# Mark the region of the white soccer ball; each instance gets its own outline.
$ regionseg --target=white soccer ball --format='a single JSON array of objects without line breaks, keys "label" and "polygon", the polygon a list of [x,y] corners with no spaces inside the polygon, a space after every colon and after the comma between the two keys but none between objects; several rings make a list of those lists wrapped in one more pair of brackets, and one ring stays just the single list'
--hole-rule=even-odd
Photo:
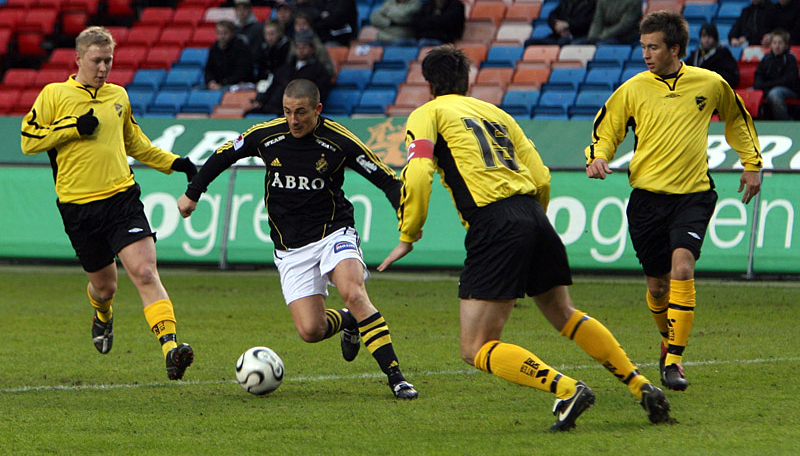
[{"label": "white soccer ball", "polygon": [[271,392],[278,388],[282,382],[284,374],[284,365],[282,360],[272,349],[261,346],[257,346],[249,349],[240,356],[236,364],[236,377],[240,385],[248,392],[255,395],[263,395]]}]

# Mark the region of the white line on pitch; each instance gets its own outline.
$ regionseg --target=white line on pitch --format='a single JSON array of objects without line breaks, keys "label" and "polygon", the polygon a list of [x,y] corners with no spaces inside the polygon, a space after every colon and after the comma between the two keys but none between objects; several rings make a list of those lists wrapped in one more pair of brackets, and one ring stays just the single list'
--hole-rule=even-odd
[{"label": "white line on pitch", "polygon": [[[73,391],[96,390],[131,389],[161,387],[175,385],[181,386],[204,385],[211,385],[237,382],[233,380],[226,380],[204,381],[189,380],[187,381],[142,383],[138,384],[111,384],[77,385],[28,386],[13,388],[0,389],[0,394],[33,392],[38,391]],[[795,362],[800,361],[800,357],[774,358],[742,360],[721,360],[693,361],[682,363],[686,366],[700,366],[734,364],[753,364],[787,362]],[[286,378],[286,382],[312,382],[359,379],[381,378],[384,374],[372,373],[362,373],[349,375],[298,376]],[[432,371],[424,372],[406,371],[411,376],[417,377],[455,375],[469,375],[481,372],[474,369],[466,370]],[[582,364],[567,366],[553,366],[558,369],[567,372],[584,369],[603,368],[598,364]],[[638,367],[653,367],[657,363],[641,363]]]}]

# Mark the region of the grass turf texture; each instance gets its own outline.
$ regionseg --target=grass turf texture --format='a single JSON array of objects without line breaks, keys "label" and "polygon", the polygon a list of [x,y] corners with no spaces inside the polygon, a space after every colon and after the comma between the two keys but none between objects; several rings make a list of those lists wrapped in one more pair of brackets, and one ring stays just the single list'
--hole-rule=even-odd
[{"label": "grass turf texture", "polygon": [[[115,346],[107,356],[97,353],[90,339],[91,310],[86,299],[84,275],[76,268],[0,267],[0,455],[169,454],[192,455],[264,454],[285,455],[515,455],[519,454],[754,455],[796,454],[800,423],[795,382],[800,363],[798,330],[800,284],[794,282],[746,283],[699,278],[697,316],[684,361],[691,385],[686,392],[667,392],[678,425],[651,425],[639,405],[622,385],[571,342],[548,325],[529,298],[522,301],[509,320],[502,339],[525,346],[565,374],[587,382],[597,394],[596,404],[579,418],[576,431],[551,434],[553,395],[515,385],[469,367],[459,359],[457,281],[454,275],[408,273],[374,274],[367,286],[372,300],[386,318],[404,371],[421,392],[418,401],[395,401],[374,360],[364,348],[352,364],[341,360],[338,337],[314,345],[301,342],[281,297],[277,275],[270,271],[228,273],[162,269],[162,279],[175,303],[180,341],[191,342],[197,357],[182,382],[168,382],[158,343],[147,329],[137,292],[122,273],[115,305]],[[577,278],[571,292],[577,307],[604,322],[647,376],[657,383],[658,336],[644,300],[642,278]],[[268,396],[250,396],[235,383],[234,362],[243,351],[254,345],[269,345],[283,358],[287,372],[282,387]],[[334,288],[328,306],[343,305]]]}]

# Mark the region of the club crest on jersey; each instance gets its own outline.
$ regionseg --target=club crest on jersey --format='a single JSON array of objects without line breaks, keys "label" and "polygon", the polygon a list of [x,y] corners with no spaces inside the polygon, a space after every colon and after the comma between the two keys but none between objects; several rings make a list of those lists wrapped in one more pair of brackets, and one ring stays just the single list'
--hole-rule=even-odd
[{"label": "club crest on jersey", "polygon": [[315,169],[320,173],[325,173],[328,168],[328,164],[324,157],[324,156],[317,161],[315,165]]},{"label": "club crest on jersey", "polygon": [[694,98],[696,102],[699,110],[701,111],[705,108],[706,104],[707,98],[702,96],[698,96]]},{"label": "club crest on jersey", "polygon": [[357,250],[357,248],[355,244],[351,242],[347,241],[342,241],[334,244],[334,253],[338,253],[345,250]]},{"label": "club crest on jersey", "polygon": [[239,150],[242,146],[244,143],[244,139],[243,135],[240,134],[235,140],[234,138],[233,145],[235,150]]},{"label": "club crest on jersey", "polygon": [[122,105],[118,103],[116,103],[115,102],[114,107],[117,113],[118,117],[121,117],[122,113]]}]

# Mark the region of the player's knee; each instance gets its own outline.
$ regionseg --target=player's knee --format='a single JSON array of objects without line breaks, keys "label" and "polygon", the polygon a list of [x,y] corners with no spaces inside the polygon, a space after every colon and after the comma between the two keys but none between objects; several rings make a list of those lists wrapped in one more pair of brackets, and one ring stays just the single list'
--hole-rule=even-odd
[{"label": "player's knee", "polygon": [[313,343],[321,341],[325,335],[326,329],[325,325],[315,324],[303,324],[296,327],[298,333],[303,340],[308,343]]},{"label": "player's knee", "polygon": [[94,298],[101,302],[106,302],[110,300],[115,296],[117,289],[117,282],[110,282],[109,283],[98,285],[94,285]]},{"label": "player's knee", "polygon": [[159,282],[159,277],[155,267],[150,265],[143,265],[135,268],[134,267],[132,271],[128,271],[132,278],[137,284],[142,285],[151,285],[155,284]]},{"label": "player's knee", "polygon": [[463,361],[470,365],[474,365],[474,361],[477,351],[470,347],[461,346],[461,357]]}]

